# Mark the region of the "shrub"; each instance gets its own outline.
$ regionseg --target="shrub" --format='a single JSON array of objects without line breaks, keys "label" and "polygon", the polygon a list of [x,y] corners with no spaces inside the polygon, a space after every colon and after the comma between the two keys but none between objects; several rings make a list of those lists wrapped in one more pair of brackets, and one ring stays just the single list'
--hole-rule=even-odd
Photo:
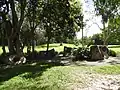
[{"label": "shrub", "polygon": [[117,55],[115,51],[111,50],[109,50],[109,56],[116,57],[116,55]]},{"label": "shrub", "polygon": [[85,60],[90,58],[90,53],[89,48],[84,48],[83,50],[80,46],[76,51],[73,52],[73,54],[75,57],[76,62],[78,60]]}]

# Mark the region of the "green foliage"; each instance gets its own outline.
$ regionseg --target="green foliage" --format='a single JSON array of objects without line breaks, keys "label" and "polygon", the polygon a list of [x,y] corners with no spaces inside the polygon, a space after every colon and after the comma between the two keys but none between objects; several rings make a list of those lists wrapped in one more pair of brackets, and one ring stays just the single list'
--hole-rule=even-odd
[{"label": "green foliage", "polygon": [[109,50],[109,56],[117,57],[115,56],[117,55],[115,51],[111,50]]},{"label": "green foliage", "polygon": [[94,0],[95,10],[96,8],[96,14],[98,15],[102,15],[102,20],[105,22],[107,22],[109,18],[116,14],[117,12],[117,14],[120,13],[116,10],[120,9],[117,7],[120,7],[120,1],[118,0]]},{"label": "green foliage", "polygon": [[80,14],[81,14],[81,9],[80,5],[79,7],[76,7],[76,3],[78,6],[78,1],[66,1],[68,0],[64,1],[60,1],[52,0],[48,2],[46,3],[47,2],[43,2],[44,8],[43,6],[42,14],[43,12],[42,17],[43,17],[42,20],[44,22],[42,22],[44,26],[44,28],[46,31],[46,36],[51,38],[52,37],[58,38],[56,39],[60,42],[61,41],[65,41],[63,40],[67,38],[65,37],[72,38],[75,36],[74,23],[74,16]]},{"label": "green foliage", "polygon": [[[82,11],[80,3],[80,1],[76,0],[61,0],[63,1],[57,0],[46,0],[48,1],[40,0],[23,0],[21,1],[15,0],[10,1],[4,0],[2,1],[1,2],[0,9],[1,9],[0,14],[1,18],[5,23],[7,19],[11,23],[11,27],[13,23],[14,32],[13,30],[14,33],[12,33],[12,27],[7,29],[9,36],[7,36],[7,40],[10,35],[13,39],[12,35],[13,36],[18,39],[16,42],[20,46],[17,48],[15,48],[18,51],[16,52],[23,51],[19,49],[23,49],[25,46],[29,46],[31,43],[31,39],[32,41],[33,42],[35,40],[39,42],[41,44],[45,43],[49,43],[52,41],[59,42],[59,43],[63,42],[67,40],[67,38],[73,39],[75,35],[75,32],[81,30],[77,28],[80,27],[82,24],[82,22],[79,22],[79,25],[75,23],[76,21],[75,16],[82,16]],[[12,45],[15,40],[11,40],[11,48],[9,48],[11,51],[18,45],[12,46],[14,45]],[[78,21],[83,21],[83,17],[78,18],[81,19]],[[51,38],[55,38],[54,39],[50,40]],[[32,44],[33,48],[34,46],[32,42]],[[6,8],[2,8],[3,6]],[[12,20],[12,24],[11,22]],[[8,26],[7,24],[6,26]]]},{"label": "green foliage", "polygon": [[109,23],[109,29],[110,35],[108,40],[109,44],[120,44],[120,19],[119,15],[115,15],[117,16],[113,18],[110,18]]},{"label": "green foliage", "polygon": [[[116,29],[117,28],[111,28],[115,25],[114,24],[116,24],[116,21],[113,25],[110,24],[112,19],[113,20],[117,17],[116,16],[120,14],[119,12],[120,6],[120,1],[118,0],[94,0],[94,4],[96,13],[96,15],[101,15],[102,17],[103,28],[100,30],[104,30],[103,31],[104,44],[107,44],[108,38],[111,38],[109,37],[112,32],[110,32]],[[106,28],[105,24],[107,24],[108,22],[108,26]],[[113,21],[111,22],[113,23]]]}]

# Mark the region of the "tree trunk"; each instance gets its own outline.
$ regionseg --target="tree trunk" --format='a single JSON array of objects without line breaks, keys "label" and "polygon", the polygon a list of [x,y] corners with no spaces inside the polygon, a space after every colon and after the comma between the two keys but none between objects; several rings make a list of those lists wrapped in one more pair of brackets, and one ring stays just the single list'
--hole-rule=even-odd
[{"label": "tree trunk", "polygon": [[2,45],[3,54],[5,55],[6,53],[5,45]]},{"label": "tree trunk", "polygon": [[27,40],[27,53],[30,53],[31,51],[31,47],[30,42],[31,41]]},{"label": "tree trunk", "polygon": [[5,45],[5,30],[3,30],[3,34],[1,35],[2,37],[2,46],[3,54],[5,55],[6,54]]},{"label": "tree trunk", "polygon": [[105,22],[103,20],[103,37],[104,41],[103,45],[107,45],[107,38],[106,33]]},{"label": "tree trunk", "polygon": [[12,28],[13,32],[12,36],[13,34],[12,39],[13,42],[12,42],[9,40],[8,39],[9,44],[9,48],[11,52],[11,46],[12,48],[11,43],[12,43],[15,48],[15,50],[18,55],[22,55],[21,45],[19,44],[21,44],[20,41],[20,31],[24,18],[24,12],[26,4],[26,0],[22,0],[19,2],[21,6],[20,11],[20,18],[19,20],[15,9],[15,4],[14,0],[10,0],[10,5],[12,16]]},{"label": "tree trunk", "polygon": [[19,35],[15,36],[17,37],[16,44],[16,51],[17,55],[22,55],[23,51],[22,53],[20,42]]},{"label": "tree trunk", "polygon": [[50,37],[48,37],[47,42],[47,53],[49,49]]},{"label": "tree trunk", "polygon": [[35,46],[33,38],[32,40],[32,51],[34,54],[35,50]]},{"label": "tree trunk", "polygon": [[10,38],[8,38],[8,45],[9,53],[13,54],[14,52],[15,54],[14,44],[13,46],[12,39]]},{"label": "tree trunk", "polygon": [[84,41],[83,36],[84,38],[83,33],[83,25],[82,27],[82,48],[84,48]]}]

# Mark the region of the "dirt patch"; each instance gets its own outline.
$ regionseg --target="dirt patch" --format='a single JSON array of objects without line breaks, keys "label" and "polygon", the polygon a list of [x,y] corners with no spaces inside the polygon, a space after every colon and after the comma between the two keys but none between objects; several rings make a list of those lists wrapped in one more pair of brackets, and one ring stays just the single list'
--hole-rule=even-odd
[{"label": "dirt patch", "polygon": [[120,75],[90,75],[89,78],[90,82],[89,83],[89,87],[81,89],[78,90],[118,90],[120,87]]},{"label": "dirt patch", "polygon": [[78,81],[80,82],[77,81],[69,87],[69,90],[119,90],[120,86],[120,75],[108,75],[94,74],[79,74],[78,76],[74,76],[78,78],[79,81],[80,80],[81,80],[80,78],[79,80],[80,76],[81,78],[82,76],[82,82]]}]

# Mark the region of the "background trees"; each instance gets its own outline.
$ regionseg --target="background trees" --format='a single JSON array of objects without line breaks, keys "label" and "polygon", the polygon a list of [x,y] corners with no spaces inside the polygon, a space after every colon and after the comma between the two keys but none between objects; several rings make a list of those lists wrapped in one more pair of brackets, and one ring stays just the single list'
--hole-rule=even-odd
[{"label": "background trees", "polygon": [[[101,15],[102,17],[103,29],[102,30],[103,32],[104,44],[107,44],[107,41],[110,35],[111,29],[111,24],[110,26],[111,20],[112,18],[112,20],[115,19],[116,16],[119,15],[120,15],[119,8],[120,10],[120,1],[118,0],[93,0],[94,2],[95,7],[96,15]],[[116,24],[115,22],[114,24]],[[109,25],[106,25],[107,24]]]},{"label": "background trees", "polygon": [[51,37],[52,38],[57,38],[54,40],[57,40],[59,42],[64,42],[67,38],[71,38],[72,39],[75,35],[76,30],[75,29],[75,18],[73,18],[77,15],[81,15],[82,13],[81,14],[81,9],[80,5],[79,7],[75,6],[79,3],[77,1],[73,1],[73,0],[70,1],[66,0],[62,1],[62,0],[61,1],[57,0],[59,1],[53,0],[48,0],[43,2],[43,7],[44,5],[42,12],[42,19],[41,19],[43,24],[41,25],[43,25],[46,32],[45,36],[47,37],[47,52],[48,50]]},{"label": "background trees", "polygon": [[[20,31],[22,24],[24,20],[24,13],[26,5],[26,0],[19,1],[15,0],[3,0],[2,2],[1,0],[0,11],[0,18],[1,16],[3,23],[4,21],[4,29],[6,30],[6,34],[8,42],[8,46],[10,54],[11,53],[18,53],[16,54],[21,55],[22,53],[21,46],[20,35]],[[19,5],[20,9],[20,13],[18,14],[16,10],[16,6]]]},{"label": "background trees", "polygon": [[[63,42],[68,40],[66,39],[73,39],[75,36],[75,32],[81,30],[77,28],[80,27],[82,23],[81,20],[84,18],[80,18],[79,22],[78,20],[74,17],[78,16],[82,16],[81,5],[80,7],[80,2],[76,0],[52,0],[45,0],[47,1],[39,0],[2,0],[0,3],[0,15],[1,23],[0,21],[1,27],[1,35],[2,41],[6,41],[4,40],[6,37],[7,41],[7,45],[9,49],[9,53],[13,54],[14,53],[18,53],[16,54],[21,55],[23,51],[24,46],[30,46],[32,41],[32,50],[34,53],[34,41],[38,41],[38,36],[40,39],[40,35],[38,35],[38,32],[43,36],[47,42],[47,51],[49,47],[50,40],[54,40],[53,39],[58,42]],[[3,42],[3,50],[5,53],[5,46]],[[76,19],[77,20],[77,24],[76,21]]]}]

